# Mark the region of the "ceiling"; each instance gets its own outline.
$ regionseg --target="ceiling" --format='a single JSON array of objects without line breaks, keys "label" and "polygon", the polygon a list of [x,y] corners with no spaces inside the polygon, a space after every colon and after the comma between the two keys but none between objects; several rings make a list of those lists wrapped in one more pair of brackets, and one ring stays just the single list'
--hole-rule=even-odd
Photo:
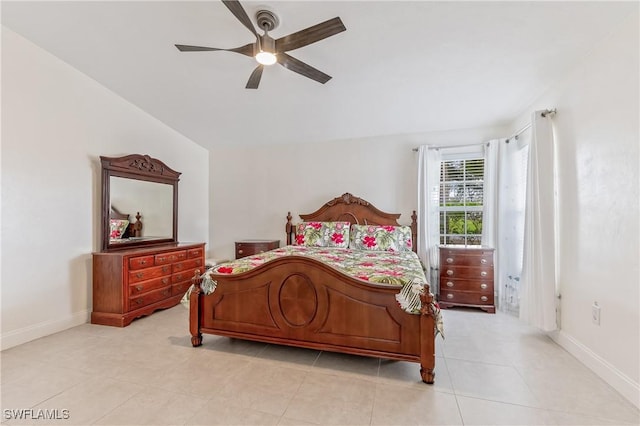
[{"label": "ceiling", "polygon": [[631,13],[637,13],[636,2],[559,2],[303,1],[279,1],[241,2],[251,19],[257,10],[267,7],[280,17],[280,26],[270,33],[275,39],[339,15],[348,31],[288,53],[333,77],[325,86],[277,65],[265,69],[258,90],[245,90],[245,85],[256,64],[253,58],[230,52],[179,52],[173,44],[185,44],[230,48],[253,42],[255,38],[220,1],[76,1],[62,2],[2,1],[2,23],[202,146],[300,143],[505,125],[525,111],[527,107]]}]

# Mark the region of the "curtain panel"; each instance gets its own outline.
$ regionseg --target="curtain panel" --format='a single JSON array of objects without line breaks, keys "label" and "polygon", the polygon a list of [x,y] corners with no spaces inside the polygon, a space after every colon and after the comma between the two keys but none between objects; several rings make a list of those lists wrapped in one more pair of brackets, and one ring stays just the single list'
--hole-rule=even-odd
[{"label": "curtain panel", "polygon": [[439,272],[438,268],[439,262],[439,197],[440,153],[438,149],[431,148],[427,145],[418,147],[418,212],[418,230],[417,253],[423,264],[433,294],[437,295],[439,291]]},{"label": "curtain panel", "polygon": [[523,267],[521,283],[520,319],[527,323],[544,331],[552,331],[557,329],[556,308],[557,293],[556,270],[557,235],[556,202],[556,169],[554,140],[551,120],[543,115],[543,111],[535,111],[531,123],[532,134],[529,149],[525,211]]}]

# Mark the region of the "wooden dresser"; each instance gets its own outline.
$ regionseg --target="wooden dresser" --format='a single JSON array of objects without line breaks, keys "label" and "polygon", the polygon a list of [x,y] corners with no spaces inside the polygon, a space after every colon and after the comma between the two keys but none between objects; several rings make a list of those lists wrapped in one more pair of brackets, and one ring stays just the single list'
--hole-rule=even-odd
[{"label": "wooden dresser", "polygon": [[494,292],[494,249],[480,246],[440,246],[440,291],[439,304],[441,308],[447,308],[455,306],[462,306],[479,308],[491,313],[495,313]]},{"label": "wooden dresser", "polygon": [[235,242],[235,258],[238,259],[267,251],[274,249],[279,248],[280,244],[280,240],[264,240],[256,239],[254,240],[244,240]]},{"label": "wooden dresser", "polygon": [[204,270],[204,243],[172,243],[148,248],[134,248],[108,252],[93,253],[93,309],[90,323],[122,327],[127,326],[136,318],[150,314],[156,310],[170,307],[178,304],[190,285],[196,269]]}]

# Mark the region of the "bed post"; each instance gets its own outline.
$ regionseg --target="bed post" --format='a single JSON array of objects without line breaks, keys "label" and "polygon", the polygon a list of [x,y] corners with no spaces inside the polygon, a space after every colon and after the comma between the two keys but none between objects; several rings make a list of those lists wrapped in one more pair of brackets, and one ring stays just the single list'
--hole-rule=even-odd
[{"label": "bed post", "polygon": [[287,222],[285,227],[286,233],[286,245],[291,245],[292,241],[291,237],[292,235],[293,225],[291,222],[292,219],[291,212],[288,212],[287,217]]},{"label": "bed post", "polygon": [[413,251],[417,253],[417,247],[418,243],[417,234],[417,215],[415,210],[413,210],[413,212],[411,216],[412,221],[410,226],[412,235],[412,245]]},{"label": "bed post", "polygon": [[435,376],[435,329],[436,313],[433,306],[434,296],[430,291],[430,284],[424,284],[424,291],[420,296],[422,306],[420,312],[420,363],[421,367],[420,372],[422,381],[429,384],[433,384]]},{"label": "bed post", "polygon": [[200,329],[200,321],[201,299],[202,291],[200,284],[202,280],[200,277],[200,270],[196,270],[192,279],[192,284],[193,284],[191,292],[189,296],[189,304],[190,326],[191,340],[192,346],[196,347],[202,345],[202,335]]}]

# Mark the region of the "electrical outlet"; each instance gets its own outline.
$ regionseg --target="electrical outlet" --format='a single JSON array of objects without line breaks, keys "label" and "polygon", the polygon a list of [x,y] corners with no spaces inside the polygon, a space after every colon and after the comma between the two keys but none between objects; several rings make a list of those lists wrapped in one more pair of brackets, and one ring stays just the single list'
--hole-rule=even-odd
[{"label": "electrical outlet", "polygon": [[593,324],[598,325],[600,325],[600,307],[597,303],[596,301],[592,306],[592,320]]}]

